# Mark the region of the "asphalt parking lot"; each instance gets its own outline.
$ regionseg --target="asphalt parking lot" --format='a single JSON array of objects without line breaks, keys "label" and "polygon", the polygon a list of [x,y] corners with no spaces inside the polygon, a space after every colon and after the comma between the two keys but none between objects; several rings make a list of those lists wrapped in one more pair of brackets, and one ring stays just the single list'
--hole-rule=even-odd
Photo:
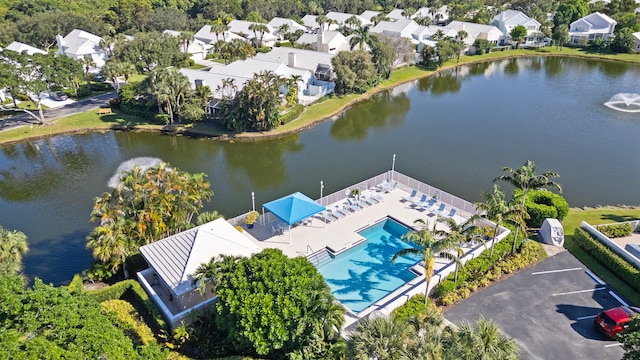
[{"label": "asphalt parking lot", "polygon": [[447,311],[444,315],[450,321],[458,325],[464,320],[474,323],[480,315],[493,319],[503,332],[517,341],[521,348],[521,359],[529,360],[538,359],[542,360],[557,359],[569,360],[596,359],[621,359],[624,351],[618,342],[606,338],[594,327],[593,318],[604,309],[620,306],[625,299],[618,300],[610,288],[594,275],[568,251],[563,251],[528,269],[522,271],[503,281],[489,287],[469,298]]}]

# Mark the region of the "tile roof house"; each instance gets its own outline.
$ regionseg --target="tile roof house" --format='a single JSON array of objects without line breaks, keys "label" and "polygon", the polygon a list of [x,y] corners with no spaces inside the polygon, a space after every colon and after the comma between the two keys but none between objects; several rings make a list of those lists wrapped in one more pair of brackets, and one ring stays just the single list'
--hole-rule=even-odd
[{"label": "tile roof house", "polygon": [[308,45],[310,49],[320,52],[332,54],[336,54],[341,51],[347,51],[351,49],[348,40],[339,31],[320,31],[318,30],[316,34],[310,33],[306,33],[296,40],[295,44],[303,44]]},{"label": "tile roof house", "polygon": [[571,23],[569,28],[570,42],[574,44],[580,44],[586,42],[588,43],[600,37],[603,41],[613,36],[614,30],[617,22],[606,15],[598,12],[594,12]]},{"label": "tile roof house", "polygon": [[141,284],[152,300],[158,307],[166,321],[174,328],[184,321],[188,321],[188,313],[212,304],[215,299],[215,295],[208,291],[205,295],[200,295],[197,285],[193,283],[193,275],[200,265],[222,255],[227,255],[248,257],[261,251],[261,249],[224,219],[218,219],[213,221],[147,245],[140,247],[140,253],[150,267],[144,271],[138,272],[137,277]]},{"label": "tile roof house", "polygon": [[36,53],[44,55],[48,53],[45,51],[21,42],[14,41],[6,47],[5,46],[5,50],[9,50],[19,53],[27,52],[27,55],[31,56]]},{"label": "tile roof house", "polygon": [[[276,32],[274,28],[266,24],[262,23],[258,23],[241,20],[233,20],[227,25],[230,32],[245,38],[252,41],[261,41],[263,46],[274,47],[277,39],[275,34]],[[254,31],[249,28],[254,24],[267,26],[268,31],[263,33],[259,31]]]},{"label": "tile roof house", "polygon": [[536,20],[519,11],[513,10],[506,10],[495,16],[491,24],[495,26],[505,34],[505,40],[510,39],[510,33],[516,26],[521,25],[527,29],[527,35],[524,40],[524,45],[531,43],[536,39],[537,35],[540,31],[541,24]]},{"label": "tile roof house", "polygon": [[82,30],[74,29],[64,37],[60,35],[56,35],[56,39],[58,48],[58,54],[68,56],[77,60],[83,59],[86,56],[90,57],[95,64],[95,69],[89,71],[96,71],[103,66],[108,58],[108,52],[100,44],[103,39],[98,36]]}]

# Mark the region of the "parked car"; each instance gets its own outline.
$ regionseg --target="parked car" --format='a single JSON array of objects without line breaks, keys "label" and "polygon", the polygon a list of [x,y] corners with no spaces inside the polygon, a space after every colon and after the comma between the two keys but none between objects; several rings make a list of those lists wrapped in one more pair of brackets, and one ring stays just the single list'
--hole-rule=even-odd
[{"label": "parked car", "polygon": [[50,97],[54,100],[59,101],[63,101],[68,99],[68,95],[65,93],[61,91],[55,91],[57,92],[52,92],[50,93]]},{"label": "parked car", "polygon": [[640,313],[640,307],[622,306],[621,307],[613,308],[600,313],[595,317],[594,322],[597,328],[607,336],[610,338],[615,339],[618,334],[628,329],[630,318]]}]

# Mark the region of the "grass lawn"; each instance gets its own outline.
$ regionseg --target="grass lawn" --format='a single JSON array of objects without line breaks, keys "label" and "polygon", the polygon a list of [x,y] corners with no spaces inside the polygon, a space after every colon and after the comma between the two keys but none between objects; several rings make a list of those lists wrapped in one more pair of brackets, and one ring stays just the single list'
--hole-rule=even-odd
[{"label": "grass lawn", "polygon": [[198,70],[203,69],[208,67],[200,64],[194,63],[194,65],[186,67],[188,69]]},{"label": "grass lawn", "polygon": [[599,207],[595,208],[571,208],[567,216],[563,222],[565,237],[565,248],[568,250],[603,280],[614,288],[621,294],[636,305],[640,305],[640,294],[625,283],[576,245],[573,241],[573,237],[576,228],[580,227],[581,222],[585,221],[591,225],[603,224],[631,220],[640,219],[640,207]]}]

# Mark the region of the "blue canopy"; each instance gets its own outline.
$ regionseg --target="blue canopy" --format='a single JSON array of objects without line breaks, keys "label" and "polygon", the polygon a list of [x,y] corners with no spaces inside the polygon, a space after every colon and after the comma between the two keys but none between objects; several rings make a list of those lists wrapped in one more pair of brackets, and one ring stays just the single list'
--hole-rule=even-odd
[{"label": "blue canopy", "polygon": [[308,197],[300,192],[295,193],[270,202],[263,205],[263,207],[288,224],[291,225],[298,222],[317,213],[324,211],[326,208]]}]

